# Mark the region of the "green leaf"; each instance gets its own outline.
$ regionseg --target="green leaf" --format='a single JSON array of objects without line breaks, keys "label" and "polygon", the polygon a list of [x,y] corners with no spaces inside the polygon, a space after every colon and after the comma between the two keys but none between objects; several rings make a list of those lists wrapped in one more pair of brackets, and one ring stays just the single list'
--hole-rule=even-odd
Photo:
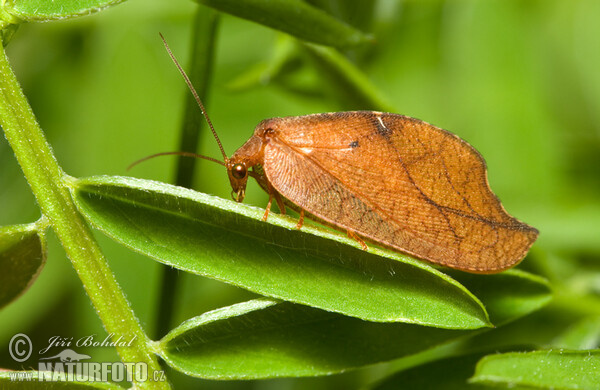
[{"label": "green leaf", "polygon": [[486,384],[501,385],[512,387],[519,385],[542,389],[600,389],[599,375],[600,371],[600,350],[580,351],[551,350],[523,353],[509,353],[485,356],[477,365],[475,374],[470,382]]},{"label": "green leaf", "polygon": [[497,326],[502,325],[539,309],[544,306],[552,300],[552,289],[547,280],[539,276],[516,269],[511,269],[501,273],[490,275],[477,275],[454,271],[448,271],[452,276],[483,301],[490,314],[491,322]]},{"label": "green leaf", "polygon": [[404,255],[371,247],[368,252],[361,250],[355,241],[325,229],[307,226],[298,231],[292,218],[270,213],[268,223],[262,222],[263,210],[167,184],[122,177],[98,177],[71,181],[72,189],[79,208],[90,222],[111,237],[127,246],[156,260],[183,270],[230,283],[263,295],[303,304],[371,321],[392,322],[401,321],[445,328],[470,329],[488,326],[487,314],[478,299],[456,281],[428,265]]},{"label": "green leaf", "polygon": [[[264,298],[216,310],[186,321],[167,335],[157,346],[157,351],[170,366],[189,375],[215,379],[242,379],[326,375],[377,363],[414,355],[447,343],[480,334],[483,330],[471,331],[446,330],[409,324],[369,322],[287,302],[280,302]],[[483,300],[492,316],[504,315],[506,322],[527,314],[525,307],[533,310],[534,304],[524,304],[528,299],[526,294],[520,301],[524,308],[515,308],[511,315],[504,309],[504,300],[488,292],[489,301]],[[535,290],[522,272],[511,275],[487,275],[487,281],[492,288],[502,282],[514,287],[516,291]],[[551,297],[546,282],[539,282],[538,290],[546,292],[546,298]],[[531,300],[536,303],[541,298],[535,294],[529,294]],[[515,295],[506,290],[507,300]]]},{"label": "green leaf", "polygon": [[[98,389],[111,390],[123,390],[123,387],[113,383],[101,382],[94,378],[85,377],[79,376],[75,377],[62,374],[58,372],[48,372],[44,373],[37,371],[30,370],[28,371],[8,371],[0,372],[0,387],[4,390],[36,390],[40,389],[73,390]],[[38,380],[42,374],[45,379]]]},{"label": "green leaf", "polygon": [[312,6],[301,0],[196,0],[201,3],[219,10],[272,28],[289,34],[299,39],[324,45],[343,48],[366,42],[370,39],[367,35],[321,10]]},{"label": "green leaf", "polygon": [[26,291],[35,280],[46,262],[46,249],[45,240],[38,230],[39,224],[29,224],[27,225],[19,225],[4,227],[0,228],[0,308],[5,306],[14,300]]},{"label": "green leaf", "polygon": [[374,323],[287,302],[280,303],[266,298],[247,302],[216,310],[186,321],[167,335],[158,345],[158,352],[170,366],[188,375],[212,379],[251,379],[326,375],[396,358],[403,355],[416,353],[463,334],[461,331],[440,329],[408,324]]},{"label": "green leaf", "polygon": [[13,23],[31,21],[45,21],[69,18],[88,15],[125,1],[126,0],[55,0],[51,1],[45,0],[14,0],[3,3],[3,14],[8,14],[2,18],[10,17],[14,18],[11,22]]}]

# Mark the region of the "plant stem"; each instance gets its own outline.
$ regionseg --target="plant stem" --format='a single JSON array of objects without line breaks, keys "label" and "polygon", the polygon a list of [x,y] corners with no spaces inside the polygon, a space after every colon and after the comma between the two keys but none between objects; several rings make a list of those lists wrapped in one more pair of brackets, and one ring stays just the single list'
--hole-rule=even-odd
[{"label": "plant stem", "polygon": [[[205,6],[198,5],[193,27],[189,76],[205,106],[211,77],[214,58],[216,39],[219,17],[219,13]],[[176,292],[180,277],[179,270],[164,266],[163,271],[161,289],[159,300],[160,304],[156,319],[156,331],[157,337],[163,337],[171,328]],[[203,115],[192,94],[186,91],[185,108],[180,136],[179,151],[197,153],[200,132],[206,125]],[[179,156],[175,173],[175,184],[182,187],[191,188],[197,159]]]},{"label": "plant stem", "polygon": [[[69,257],[106,330],[114,341],[121,336],[126,340],[134,340],[130,346],[116,346],[117,351],[123,362],[132,363],[146,362],[150,379],[154,372],[161,370],[157,357],[151,350],[150,342],[134,314],[107,263],[90,229],[76,208],[68,188],[69,177],[63,172],[56,159],[10,66],[1,44],[0,47],[0,123],[39,205]],[[132,374],[132,381],[137,388],[171,388],[167,382],[138,382],[136,376]]]},{"label": "plant stem", "polygon": [[[206,107],[208,93],[215,55],[215,49],[219,20],[219,13],[207,7],[198,5],[193,27],[189,77]],[[186,91],[185,107],[179,142],[179,150],[196,153],[198,148],[199,137],[202,129],[206,127],[206,121],[192,94]],[[175,184],[191,189],[196,159],[179,156],[175,176]]]}]

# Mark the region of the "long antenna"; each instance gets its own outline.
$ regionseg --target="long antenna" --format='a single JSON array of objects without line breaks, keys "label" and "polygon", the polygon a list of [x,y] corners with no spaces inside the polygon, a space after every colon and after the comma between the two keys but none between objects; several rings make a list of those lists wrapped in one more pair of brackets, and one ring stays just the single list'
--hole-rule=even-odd
[{"label": "long antenna", "polygon": [[192,93],[206,120],[217,142],[226,164],[229,160],[226,154],[218,136],[207,113],[201,100],[189,78],[175,57],[167,43],[163,35],[160,32],[159,34],[162,40],[169,55],[175,64],[179,71],[183,77],[188,87]]},{"label": "long antenna", "polygon": [[221,165],[226,166],[224,162],[211,157],[189,152],[177,151],[173,152],[162,152],[147,156],[136,161],[131,164],[126,168],[129,170],[140,163],[145,161],[159,156],[172,155],[176,155],[188,157],[199,158],[211,161],[217,163]]}]

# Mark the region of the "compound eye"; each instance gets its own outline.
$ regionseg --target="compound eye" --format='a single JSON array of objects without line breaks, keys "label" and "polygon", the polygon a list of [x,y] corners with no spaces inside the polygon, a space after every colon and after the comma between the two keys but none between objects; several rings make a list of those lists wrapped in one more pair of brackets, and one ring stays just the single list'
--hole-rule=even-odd
[{"label": "compound eye", "polygon": [[246,177],[247,175],[247,171],[246,167],[243,164],[239,163],[232,166],[232,176],[237,179],[242,179]]}]

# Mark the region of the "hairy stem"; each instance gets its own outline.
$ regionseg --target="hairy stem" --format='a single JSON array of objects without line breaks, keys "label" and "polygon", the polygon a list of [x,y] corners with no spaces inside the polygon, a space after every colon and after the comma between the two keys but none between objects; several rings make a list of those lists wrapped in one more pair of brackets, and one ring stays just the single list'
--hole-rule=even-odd
[{"label": "hairy stem", "polygon": [[[90,229],[76,208],[69,190],[69,177],[63,172],[56,159],[10,66],[3,49],[0,50],[0,123],[40,207],[63,246],[108,333],[115,340],[121,336],[125,339],[134,340],[130,346],[116,346],[117,352],[124,362],[146,363],[149,375],[161,369],[156,356],[151,349],[150,343],[118,284]],[[132,375],[132,381],[137,388],[170,388],[169,384],[165,382],[138,381],[137,375]]]}]

